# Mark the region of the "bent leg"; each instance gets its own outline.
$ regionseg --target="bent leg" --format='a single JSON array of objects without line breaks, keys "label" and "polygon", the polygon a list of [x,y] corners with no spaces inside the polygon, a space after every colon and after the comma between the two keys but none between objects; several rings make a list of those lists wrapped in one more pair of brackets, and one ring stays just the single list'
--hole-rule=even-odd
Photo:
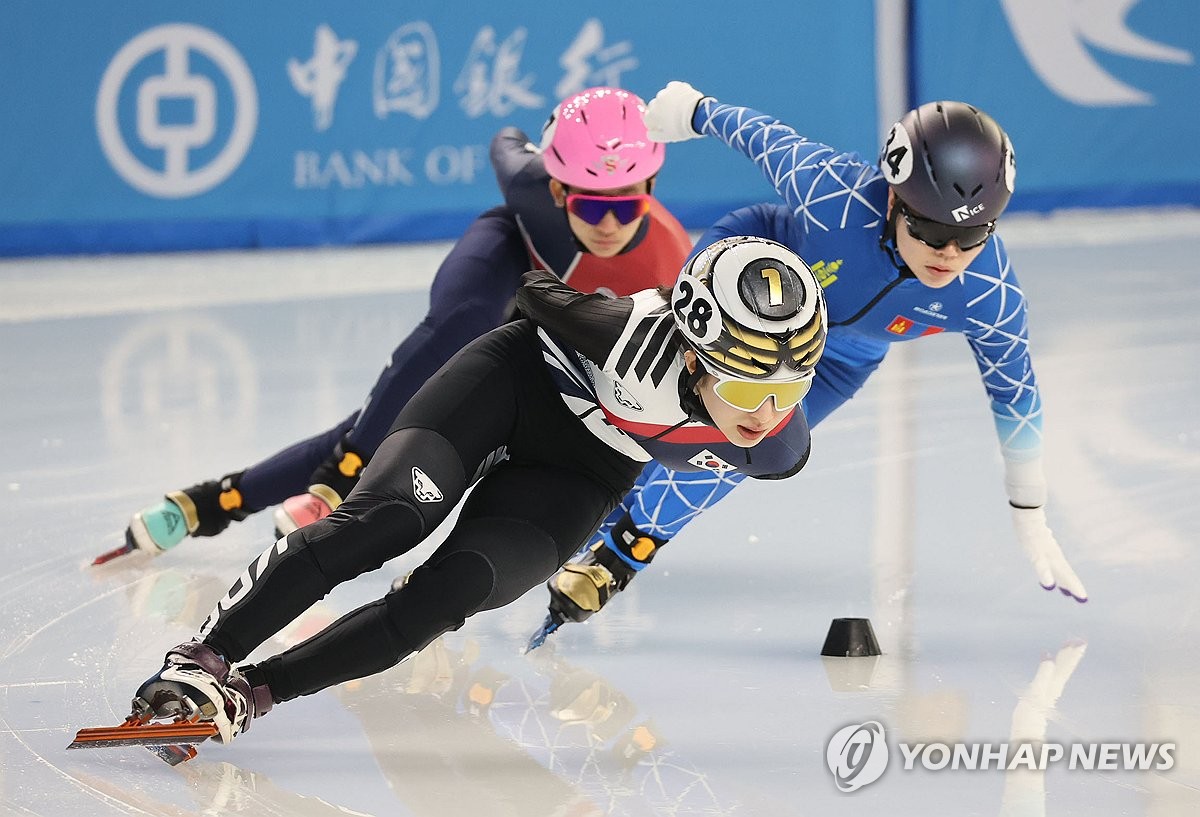
[{"label": "bent leg", "polygon": [[528,343],[526,338],[495,334],[465,350],[416,395],[397,420],[397,429],[383,441],[357,486],[334,513],[279,540],[242,574],[200,629],[202,640],[232,662],[239,661],[340,583],[379,566],[414,547],[454,509],[466,491],[467,479],[485,458],[510,439],[517,414],[514,390],[519,381],[512,369],[514,341]]},{"label": "bent leg", "polygon": [[[380,567],[386,561],[410,550],[441,522],[461,498],[467,486],[463,465],[453,445],[438,433],[427,429],[403,429],[390,436],[379,449],[376,461],[344,504],[334,513],[281,539],[249,566],[218,605],[200,630],[204,642],[235,663],[343,582]],[[423,502],[415,496],[414,481],[404,464],[420,461],[428,478],[438,486],[444,500],[438,503]]]},{"label": "bent leg", "polygon": [[347,435],[347,440],[357,451],[370,456],[384,439],[397,416],[418,390],[452,355],[475,339],[504,322],[522,275],[530,265],[516,222],[505,210],[491,210],[478,217],[468,228],[439,266],[431,286],[429,311],[421,323],[394,351],[388,365],[380,374],[356,422]]},{"label": "bent leg", "polygon": [[502,607],[543,581],[587,539],[637,473],[637,465],[631,465],[626,486],[608,486],[575,471],[506,462],[487,475],[469,498],[452,533],[430,558],[414,571],[402,588],[345,616],[318,635],[250,671],[261,673],[277,702],[314,692],[334,684],[383,671],[448,631],[457,628],[474,612]]}]

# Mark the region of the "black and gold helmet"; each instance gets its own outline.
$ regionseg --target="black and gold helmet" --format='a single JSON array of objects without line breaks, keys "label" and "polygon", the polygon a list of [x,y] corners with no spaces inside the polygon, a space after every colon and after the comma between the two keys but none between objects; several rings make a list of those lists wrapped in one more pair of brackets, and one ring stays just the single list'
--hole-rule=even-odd
[{"label": "black and gold helmet", "polygon": [[720,239],[695,255],[684,267],[672,291],[671,303],[676,325],[705,368],[715,374],[739,380],[790,382],[810,378],[824,348],[827,329],[826,304],[821,286],[807,264],[790,249],[774,241],[757,237],[736,236]]}]

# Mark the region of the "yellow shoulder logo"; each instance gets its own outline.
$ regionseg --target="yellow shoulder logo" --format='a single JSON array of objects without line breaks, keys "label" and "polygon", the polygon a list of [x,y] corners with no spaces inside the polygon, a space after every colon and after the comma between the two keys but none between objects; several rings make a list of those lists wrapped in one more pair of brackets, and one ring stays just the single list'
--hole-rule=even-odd
[{"label": "yellow shoulder logo", "polygon": [[809,267],[816,276],[818,281],[823,288],[827,288],[837,280],[836,272],[839,270],[843,263],[843,259],[839,259],[829,262],[819,261]]}]

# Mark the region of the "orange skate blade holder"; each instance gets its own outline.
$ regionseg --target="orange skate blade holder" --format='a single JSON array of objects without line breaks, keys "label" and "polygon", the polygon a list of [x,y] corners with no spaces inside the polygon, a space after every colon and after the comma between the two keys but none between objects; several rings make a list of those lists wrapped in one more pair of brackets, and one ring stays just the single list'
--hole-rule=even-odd
[{"label": "orange skate blade holder", "polygon": [[200,743],[219,733],[218,727],[212,721],[200,721],[198,717],[182,718],[167,722],[152,722],[151,717],[132,714],[120,725],[113,727],[97,727],[80,729],[68,749],[128,746],[185,746],[189,757],[194,756],[195,751],[192,745]]},{"label": "orange skate blade holder", "polygon": [[94,558],[90,566],[99,566],[107,563],[117,558],[133,552],[136,550],[135,546],[128,544],[124,544]]}]

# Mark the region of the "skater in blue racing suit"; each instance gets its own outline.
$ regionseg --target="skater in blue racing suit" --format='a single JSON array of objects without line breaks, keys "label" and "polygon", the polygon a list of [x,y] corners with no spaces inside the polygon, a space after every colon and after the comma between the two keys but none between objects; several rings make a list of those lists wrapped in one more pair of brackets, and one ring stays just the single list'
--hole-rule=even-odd
[{"label": "skater in blue racing suit", "polygon": [[[820,278],[829,304],[829,341],[803,408],[813,427],[857,393],[893,344],[946,332],[962,333],[977,364],[991,406],[1005,466],[1005,484],[1017,537],[1033,564],[1040,585],[1085,602],[1088,592],[1068,563],[1047,524],[1044,508],[1047,491],[1042,465],[1042,405],[1028,347],[1027,303],[995,224],[1012,194],[1016,163],[1008,137],[989,115],[961,102],[930,103],[906,114],[891,130],[878,165],[804,137],[777,119],[749,108],[723,104],[682,82],[672,82],[649,104],[646,119],[651,137],[667,143],[712,135],[751,159],[773,185],[785,204],[760,204],[728,213],[702,236],[699,247],[729,235],[755,235],[781,242],[805,258]],[[660,465],[644,472],[635,489],[609,517],[596,542],[550,579],[550,614],[533,645],[564,621],[586,619],[622,588],[690,521],[725,496],[742,480],[741,474],[680,474]]]}]

